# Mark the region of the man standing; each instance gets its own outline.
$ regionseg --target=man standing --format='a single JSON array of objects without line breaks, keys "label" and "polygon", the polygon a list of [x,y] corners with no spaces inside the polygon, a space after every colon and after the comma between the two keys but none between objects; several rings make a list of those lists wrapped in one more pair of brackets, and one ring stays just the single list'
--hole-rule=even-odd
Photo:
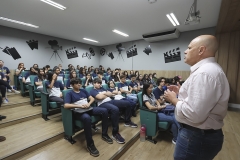
[{"label": "man standing", "polygon": [[175,105],[175,117],[181,124],[179,131],[177,142],[174,154],[174,160],[180,160],[184,159],[187,160],[212,160],[218,153],[221,150],[224,138],[222,130],[223,124],[223,120],[227,113],[228,103],[230,93],[228,80],[222,69],[215,61],[215,54],[218,48],[218,44],[216,38],[210,35],[203,35],[192,40],[185,52],[184,62],[191,66],[191,73],[188,79],[184,82],[182,86],[168,86],[169,90],[165,91],[164,98]]}]

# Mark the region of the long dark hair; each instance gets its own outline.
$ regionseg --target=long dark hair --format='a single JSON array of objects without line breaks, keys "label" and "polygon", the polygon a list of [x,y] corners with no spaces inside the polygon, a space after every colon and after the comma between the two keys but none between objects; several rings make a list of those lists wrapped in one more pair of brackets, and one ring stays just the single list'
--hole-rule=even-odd
[{"label": "long dark hair", "polygon": [[53,73],[52,72],[48,72],[47,77],[47,79],[50,83],[52,80]]},{"label": "long dark hair", "polygon": [[113,83],[115,87],[115,82],[111,80],[109,82],[108,80],[108,84],[107,82],[109,89],[110,87],[110,82],[114,82]]},{"label": "long dark hair", "polygon": [[[149,85],[154,85],[151,83],[144,83],[143,86],[142,96],[142,100],[143,100],[143,96],[144,94],[148,96],[150,99],[150,97],[147,92],[147,89],[151,86]],[[145,106],[144,102],[142,102],[143,106]]]},{"label": "long dark hair", "polygon": [[[90,77],[88,81],[88,84],[86,85],[89,85],[89,83],[93,83],[93,81],[92,77],[90,73],[86,74],[91,76]],[[87,76],[86,79],[87,81]]]},{"label": "long dark hair", "polygon": [[[70,73],[69,77],[70,79],[75,78],[77,78],[77,73],[76,71],[72,70]],[[76,73],[76,77],[73,77],[73,72],[75,72]]]},{"label": "long dark hair", "polygon": [[[42,82],[45,78],[46,80],[46,73],[45,75],[44,69],[39,69],[38,72],[38,80],[39,78]],[[40,74],[41,70],[44,72],[44,74],[42,75]]]}]

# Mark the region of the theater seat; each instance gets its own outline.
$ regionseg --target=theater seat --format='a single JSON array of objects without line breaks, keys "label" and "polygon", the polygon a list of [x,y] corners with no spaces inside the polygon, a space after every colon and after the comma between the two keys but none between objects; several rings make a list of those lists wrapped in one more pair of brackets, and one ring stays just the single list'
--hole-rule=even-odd
[{"label": "theater seat", "polygon": [[[46,84],[47,80],[46,80],[42,82],[43,84],[43,92],[41,92],[41,99],[42,113],[42,117],[45,121],[50,120],[46,117],[48,116],[50,111],[58,108],[60,109],[61,108],[61,104],[56,102],[50,102],[49,99],[49,93],[47,91]],[[61,81],[57,80],[60,82],[63,82]]]},{"label": "theater seat", "polygon": [[[22,78],[21,80],[19,80],[21,90],[21,94],[24,98],[26,96],[28,92],[27,92],[29,89],[29,85],[22,82]],[[24,77],[27,72],[30,72],[28,71],[23,71],[21,74],[22,77]]]},{"label": "theater seat", "polygon": [[[62,115],[62,119],[64,130],[64,138],[70,142],[72,144],[74,144],[76,142],[72,137],[73,135],[84,127],[82,122],[74,117],[74,113],[72,109],[67,109],[62,106],[61,109]],[[98,123],[101,119],[101,117],[99,116],[91,116],[92,123],[94,124]],[[61,93],[63,93],[63,97],[65,97],[68,92],[72,90],[73,89],[67,89],[69,90],[65,90]],[[93,103],[92,107],[95,107]],[[88,89],[91,89],[89,86]]]},{"label": "theater seat", "polygon": [[35,99],[36,97],[39,98],[41,97],[41,92],[37,91],[37,87],[34,82],[35,77],[37,77],[37,75],[30,75],[30,78],[31,84],[29,84],[29,89],[30,103],[33,107],[35,103]]},{"label": "theater seat", "polygon": [[148,109],[144,106],[143,105],[142,92],[140,92],[137,94],[140,108],[140,119],[141,125],[145,125],[146,127],[146,132],[147,140],[155,144],[157,143],[156,141],[152,139],[157,133],[159,129],[163,130],[167,130],[169,128],[170,124],[167,122],[159,122],[158,118],[157,111],[153,111]]}]

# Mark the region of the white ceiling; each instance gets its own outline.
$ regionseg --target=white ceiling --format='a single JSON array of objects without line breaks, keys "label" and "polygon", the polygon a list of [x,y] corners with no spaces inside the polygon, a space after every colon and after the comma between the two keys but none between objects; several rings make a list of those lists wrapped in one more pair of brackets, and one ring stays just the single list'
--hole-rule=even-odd
[{"label": "white ceiling", "polygon": [[[174,27],[167,18],[166,14],[173,12],[179,20],[181,25],[177,27],[181,32],[216,26],[221,4],[221,0],[198,0],[197,5],[197,9],[200,10],[201,22],[199,25],[185,26],[184,22],[187,17],[190,8],[194,0],[159,0],[155,3],[149,5],[148,0],[53,0],[57,2],[68,8],[63,11],[40,1],[41,0],[0,0],[0,17],[4,17],[33,24],[39,26],[39,28],[33,28],[0,20],[0,25],[43,34],[94,45],[101,46],[142,39],[142,34],[144,34],[171,29],[175,28]],[[130,36],[128,37],[124,37],[112,32],[113,29],[117,29],[126,33]],[[94,43],[83,40],[84,37],[93,39],[98,41],[101,43]]]}]

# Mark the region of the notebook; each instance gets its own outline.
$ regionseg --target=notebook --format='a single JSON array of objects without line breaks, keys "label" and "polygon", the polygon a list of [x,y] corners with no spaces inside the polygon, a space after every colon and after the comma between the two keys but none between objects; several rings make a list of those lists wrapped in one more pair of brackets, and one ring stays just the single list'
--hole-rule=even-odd
[{"label": "notebook", "polygon": [[76,108],[72,111],[79,113],[84,113],[92,110],[93,108],[94,107],[91,107],[87,108]]}]

